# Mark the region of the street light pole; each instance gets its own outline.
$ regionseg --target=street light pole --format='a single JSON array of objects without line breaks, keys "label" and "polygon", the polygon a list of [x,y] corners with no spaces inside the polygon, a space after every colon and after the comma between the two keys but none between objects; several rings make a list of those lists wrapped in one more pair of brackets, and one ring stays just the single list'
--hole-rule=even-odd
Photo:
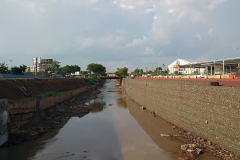
[{"label": "street light pole", "polygon": [[11,74],[12,72],[12,60],[10,60],[10,64]]},{"label": "street light pole", "polygon": [[11,66],[12,69],[12,60],[10,60]]}]

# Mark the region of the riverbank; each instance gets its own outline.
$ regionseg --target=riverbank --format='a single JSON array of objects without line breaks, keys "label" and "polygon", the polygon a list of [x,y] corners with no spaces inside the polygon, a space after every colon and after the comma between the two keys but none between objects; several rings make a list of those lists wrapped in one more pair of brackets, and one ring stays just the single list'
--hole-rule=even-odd
[{"label": "riverbank", "polygon": [[[26,141],[30,141],[35,139],[46,133],[53,131],[55,129],[60,127],[63,122],[68,120],[72,117],[78,117],[80,118],[88,114],[91,109],[86,106],[85,103],[89,100],[97,98],[97,94],[101,93],[100,92],[99,90],[92,90],[90,91],[86,91],[79,95],[68,100],[46,109],[45,110],[33,113],[21,114],[10,115],[10,119],[11,119],[10,123],[8,125],[9,135],[8,142],[3,145],[2,148],[7,147],[25,142]],[[27,120],[27,123],[22,126],[21,125],[21,124],[23,120]]]},{"label": "riverbank", "polygon": [[143,109],[146,109],[153,113],[154,116],[158,116],[177,126],[181,129],[181,135],[188,139],[190,143],[195,143],[203,146],[211,153],[224,159],[240,159],[239,154],[239,149],[240,147],[238,141],[239,125],[234,119],[238,117],[237,109],[239,100],[238,97],[239,90],[238,88],[222,86],[211,86],[211,81],[202,81],[178,80],[170,79],[156,80],[146,79],[142,80],[134,79],[124,79],[124,89],[128,96],[136,102],[141,105]]},{"label": "riverbank", "polygon": [[87,80],[86,79],[70,78],[49,78],[45,79],[1,79],[0,82],[0,86],[1,90],[0,95],[0,99],[4,99],[5,98],[9,99],[10,104],[20,100],[27,99],[35,98],[39,96],[40,95],[44,96],[44,94],[52,94],[71,91],[85,87],[89,85]]},{"label": "riverbank", "polygon": [[84,103],[90,99],[94,99],[99,92],[96,88],[101,86],[104,82],[100,81],[93,85],[89,85],[89,81],[85,79],[7,79],[5,80],[1,80],[0,86],[1,88],[0,96],[2,99],[5,95],[9,99],[8,110],[9,115],[8,130],[8,141],[2,147],[10,146],[14,144],[18,144],[26,141],[33,140],[37,138],[43,134],[51,131],[58,127],[63,121],[67,120],[72,117],[82,117],[89,113],[90,108],[86,107]]}]

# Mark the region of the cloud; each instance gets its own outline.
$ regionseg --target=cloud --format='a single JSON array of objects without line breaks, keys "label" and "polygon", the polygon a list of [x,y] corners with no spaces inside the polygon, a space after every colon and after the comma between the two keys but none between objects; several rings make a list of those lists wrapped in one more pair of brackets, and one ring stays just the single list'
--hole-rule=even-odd
[{"label": "cloud", "polygon": [[149,8],[145,9],[145,12],[148,13],[155,12],[155,8],[153,7],[151,8]]},{"label": "cloud", "polygon": [[138,46],[144,44],[146,44],[148,40],[148,38],[146,37],[141,38],[143,39],[134,39],[132,43],[129,43],[125,46],[127,47],[131,47]]},{"label": "cloud", "polygon": [[0,54],[1,60],[8,62],[11,58],[13,66],[25,64],[31,66],[33,57],[52,58],[56,60],[61,61],[61,65],[72,65],[77,64],[85,68],[86,64],[91,62],[102,63],[109,70],[113,71],[117,68],[123,67],[127,65],[133,69],[139,66],[139,62],[143,68],[151,64],[164,63],[169,64],[176,60],[178,51],[184,51],[181,55],[181,59],[196,59],[199,57],[206,57],[211,60],[239,56],[235,48],[240,48],[239,31],[240,23],[235,16],[240,14],[238,7],[240,5],[240,1],[212,0],[203,0],[199,1],[185,0],[122,0],[103,1],[97,0],[43,0],[39,1],[25,0],[18,1],[14,0],[4,0],[0,2],[0,19],[1,23],[0,28]]},{"label": "cloud", "polygon": [[212,36],[213,29],[209,29],[208,31],[208,35],[211,36]]},{"label": "cloud", "polygon": [[135,8],[135,6],[133,5],[127,5],[122,3],[121,2],[120,7],[126,9],[130,9],[131,10]]},{"label": "cloud", "polygon": [[211,1],[207,8],[211,10],[216,8],[216,6],[221,4],[222,3],[226,1],[227,0],[211,0]]},{"label": "cloud", "polygon": [[154,49],[153,49],[149,47],[145,47],[144,54],[151,55],[153,55],[155,53]]},{"label": "cloud", "polygon": [[199,39],[200,40],[202,40],[201,34],[198,32],[199,33],[195,33],[194,36],[195,37]]}]

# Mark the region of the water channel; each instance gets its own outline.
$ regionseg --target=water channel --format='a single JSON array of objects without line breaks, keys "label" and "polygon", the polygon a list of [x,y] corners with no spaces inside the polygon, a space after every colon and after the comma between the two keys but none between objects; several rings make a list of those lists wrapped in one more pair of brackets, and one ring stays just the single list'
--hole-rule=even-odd
[{"label": "water channel", "polygon": [[[185,155],[181,154],[180,145],[188,143],[188,142],[180,138],[173,139],[159,136],[161,133],[168,134],[177,134],[179,130],[171,128],[173,125],[158,117],[154,117],[149,111],[141,110],[139,105],[125,97],[123,98],[119,92],[107,92],[110,90],[114,90],[117,86],[112,82],[108,82],[100,89],[101,91],[97,99],[92,100],[87,103],[88,107],[92,107],[92,111],[88,114],[81,118],[73,117],[61,124],[62,127],[44,135],[41,137],[33,141],[24,142],[24,143],[6,148],[0,150],[0,159],[3,160],[176,160],[181,158],[183,159]],[[208,153],[204,153],[198,157],[198,160],[218,160],[220,159]]]}]

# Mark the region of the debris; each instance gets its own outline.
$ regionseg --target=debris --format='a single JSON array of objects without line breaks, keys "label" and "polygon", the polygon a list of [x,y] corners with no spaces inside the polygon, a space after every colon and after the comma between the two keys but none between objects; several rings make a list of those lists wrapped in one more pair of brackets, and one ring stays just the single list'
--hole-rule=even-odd
[{"label": "debris", "polygon": [[141,109],[143,110],[147,108],[142,106]]},{"label": "debris", "polygon": [[181,150],[186,153],[188,153],[193,157],[198,157],[200,153],[201,154],[203,151],[203,149],[200,145],[196,144],[183,144],[185,145],[181,145]]},{"label": "debris", "polygon": [[205,120],[205,124],[208,124],[208,122],[209,121]]},{"label": "debris", "polygon": [[162,138],[163,137],[180,137],[182,135],[178,135],[166,134],[160,134]]},{"label": "debris", "polygon": [[107,92],[122,92],[122,90],[120,89],[116,89],[112,90],[108,90]]}]

